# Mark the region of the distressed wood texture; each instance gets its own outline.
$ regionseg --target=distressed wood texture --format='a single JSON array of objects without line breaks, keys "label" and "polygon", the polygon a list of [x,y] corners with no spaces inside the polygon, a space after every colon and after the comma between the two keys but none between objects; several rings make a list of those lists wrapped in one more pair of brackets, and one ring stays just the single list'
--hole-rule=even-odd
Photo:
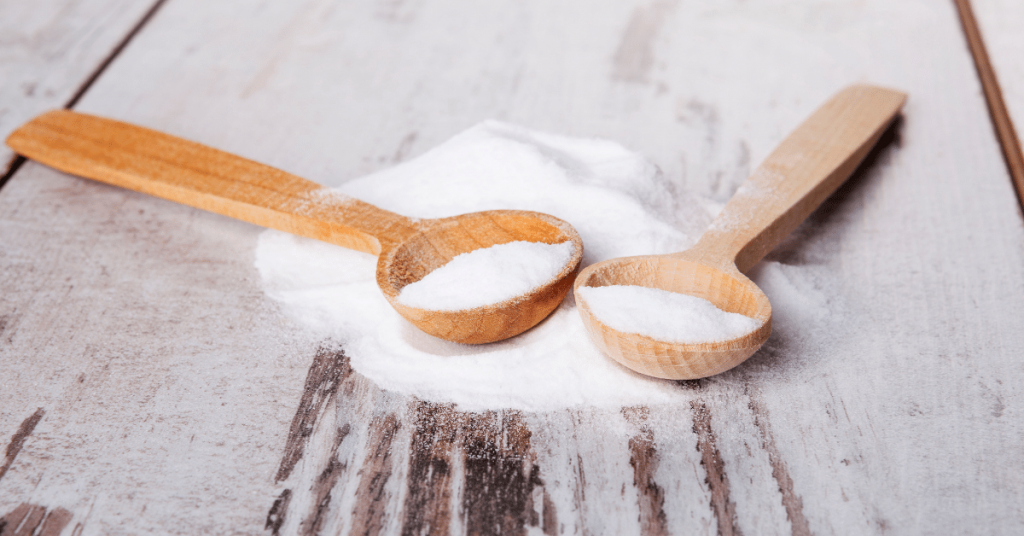
[{"label": "distressed wood texture", "polygon": [[758,354],[724,375],[677,384],[674,403],[648,406],[474,413],[381,389],[351,368],[343,343],[317,340],[295,325],[264,295],[252,263],[257,227],[127,191],[74,178],[29,161],[0,191],[0,438],[7,443],[0,482],[0,533],[32,528],[51,533],[446,534],[709,534],[1018,533],[1024,531],[1024,450],[1020,305],[1024,300],[1024,227],[952,2],[867,0],[670,1],[596,3],[585,0],[470,2],[452,0],[252,2],[169,0],[84,96],[75,109],[137,123],[236,153],[324,184],[337,184],[417,154],[481,119],[494,117],[558,133],[614,138],[650,157],[679,186],[724,201],[782,138],[828,96],[852,82],[870,82],[907,91],[906,115],[859,172],[753,272],[773,303],[774,334]]},{"label": "distressed wood texture", "polygon": [[[28,2],[10,1],[0,3],[0,138],[4,138],[18,126],[43,111],[68,104],[124,40],[156,1],[120,0],[43,0]],[[8,147],[0,147],[0,176],[6,171],[14,155]]]}]

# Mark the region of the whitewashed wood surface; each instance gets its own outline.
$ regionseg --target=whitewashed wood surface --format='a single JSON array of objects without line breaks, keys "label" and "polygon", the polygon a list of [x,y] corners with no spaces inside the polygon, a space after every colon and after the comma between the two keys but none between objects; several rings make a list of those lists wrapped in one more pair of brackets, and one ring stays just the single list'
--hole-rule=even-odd
[{"label": "whitewashed wood surface", "polygon": [[[47,0],[43,1],[0,1],[0,138],[4,138],[19,125],[47,109],[62,107],[70,101],[151,7],[154,2],[134,0]],[[0,149],[0,176],[6,171],[14,152],[3,145]]]},{"label": "whitewashed wood surface", "polygon": [[168,0],[82,98],[76,109],[139,123],[247,156],[326,184],[337,184],[417,154],[477,121],[494,117],[556,132],[615,139],[648,156],[683,187],[724,201],[784,134],[834,91],[851,82],[869,81],[909,91],[905,120],[863,170],[769,259],[794,281],[824,281],[837,287],[842,300],[810,309],[819,288],[772,296],[777,326],[768,345],[745,365],[715,378],[679,384],[677,404],[646,407],[472,414],[381,390],[349,368],[343,345],[315,339],[287,319],[263,293],[252,263],[257,227],[68,176],[29,162],[0,191],[0,438],[8,443],[0,475],[1,532],[36,528],[46,533],[551,534],[1012,534],[1024,531],[1023,331],[1018,311],[1024,299],[1024,227],[952,4],[922,0],[718,2],[458,2],[454,0],[264,2]]},{"label": "whitewashed wood surface", "polygon": [[1019,138],[1024,124],[1024,37],[1024,3],[1008,0],[973,0],[972,4],[980,29],[984,35],[986,46],[998,79],[1006,105],[1011,115]]}]

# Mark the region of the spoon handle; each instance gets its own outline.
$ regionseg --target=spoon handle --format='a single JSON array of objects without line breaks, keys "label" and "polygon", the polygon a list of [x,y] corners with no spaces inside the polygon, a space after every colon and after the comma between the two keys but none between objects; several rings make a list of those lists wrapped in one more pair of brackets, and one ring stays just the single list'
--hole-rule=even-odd
[{"label": "spoon handle", "polygon": [[329,190],[315,183],[256,162],[193,142],[138,126],[66,110],[43,113],[8,136],[7,145],[20,154],[62,171],[261,225],[375,254],[417,230],[413,220]]},{"label": "spoon handle", "polygon": [[897,115],[906,99],[906,93],[865,85],[855,85],[842,90],[817,110],[783,141],[739,189],[692,250],[708,262],[733,263],[743,273],[758,262],[805,219],[850,176]]}]

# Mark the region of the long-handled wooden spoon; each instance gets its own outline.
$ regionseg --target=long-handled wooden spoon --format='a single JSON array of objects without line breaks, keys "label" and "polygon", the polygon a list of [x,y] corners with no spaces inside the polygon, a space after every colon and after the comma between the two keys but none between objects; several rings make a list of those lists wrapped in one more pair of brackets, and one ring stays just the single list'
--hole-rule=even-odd
[{"label": "long-handled wooden spoon", "polygon": [[728,370],[750,357],[770,336],[772,311],[768,298],[755,284],[742,274],[757,263],[851,175],[899,112],[907,96],[901,92],[859,84],[845,89],[828,101],[790,135],[744,183],[694,247],[681,253],[618,258],[591,265],[581,272],[573,288],[615,285],[634,285],[693,295],[707,300],[728,312],[744,314],[760,322],[760,327],[745,336],[726,341],[685,344],[667,342],[639,334],[616,331],[597,319],[579,292],[575,293],[580,314],[593,341],[608,355],[630,369],[649,375],[669,379],[692,379],[706,377]]},{"label": "long-handled wooden spoon", "polygon": [[[193,142],[118,121],[63,110],[47,112],[19,128],[6,141],[18,153],[62,171],[163,198],[261,225],[379,255],[376,279],[387,300],[403,316],[427,334],[452,341],[471,344],[492,342],[515,336],[540,322],[560,303],[571,286],[583,254],[582,240],[570,224],[549,215],[527,211],[495,210],[439,219],[410,219],[326,189],[317,184],[264,165]],[[575,253],[554,279],[525,294],[496,304],[459,311],[443,311],[415,308],[398,303],[397,296],[404,286],[417,281],[461,253],[514,241],[528,241],[552,244],[573,241]]]}]

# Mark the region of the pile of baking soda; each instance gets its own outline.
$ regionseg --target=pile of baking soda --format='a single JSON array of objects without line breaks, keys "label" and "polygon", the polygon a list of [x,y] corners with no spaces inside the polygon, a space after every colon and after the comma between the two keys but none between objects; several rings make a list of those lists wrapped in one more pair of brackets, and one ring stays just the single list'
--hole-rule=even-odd
[{"label": "pile of baking soda", "polygon": [[[571,293],[556,311],[538,326],[512,339],[486,345],[463,345],[440,340],[420,332],[390,307],[375,283],[375,256],[268,229],[260,237],[255,260],[267,293],[301,324],[343,344],[354,368],[383,388],[438,402],[454,402],[467,411],[502,408],[541,410],[578,405],[613,406],[667,402],[678,385],[633,373],[603,355],[590,341],[580,319]],[[573,224],[584,242],[583,266],[616,257],[681,251],[692,245],[708,225],[717,207],[689,192],[676,190],[651,162],[614,142],[552,135],[490,120],[471,128],[413,160],[344,184],[337,191],[410,217],[437,218],[484,210],[513,209],[545,212]],[[409,284],[399,297],[403,303],[458,310],[473,305],[455,296],[441,306],[437,290],[468,280],[457,259],[422,280],[422,293]],[[540,248],[552,267],[573,251],[542,244],[505,244],[514,255],[522,248]],[[511,277],[534,287],[554,276],[541,271]],[[490,248],[490,261],[500,262],[501,248]],[[488,259],[469,261],[471,271],[488,264]],[[478,295],[473,299],[486,301],[498,298]]]}]

